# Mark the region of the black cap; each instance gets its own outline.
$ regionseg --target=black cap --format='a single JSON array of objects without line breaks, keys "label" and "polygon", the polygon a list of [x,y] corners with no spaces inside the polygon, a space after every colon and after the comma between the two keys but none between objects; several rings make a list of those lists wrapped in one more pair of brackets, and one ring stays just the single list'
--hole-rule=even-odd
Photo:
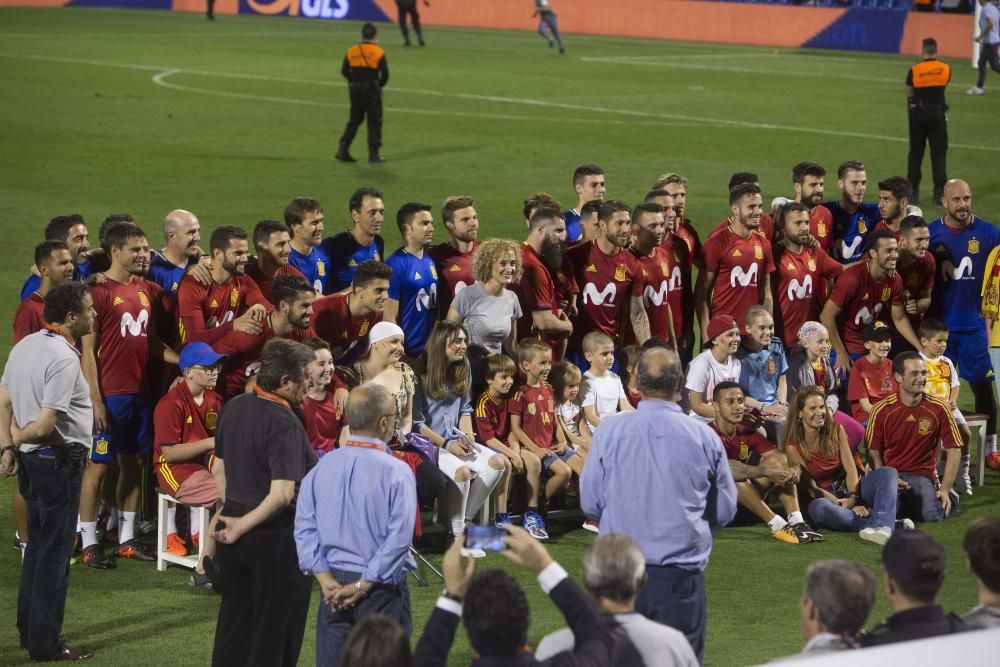
[{"label": "black cap", "polygon": [[904,592],[915,593],[919,591],[936,593],[943,582],[946,568],[946,554],[944,548],[927,533],[917,530],[900,529],[895,531],[883,548],[881,556],[887,575],[897,582]]},{"label": "black cap", "polygon": [[875,341],[879,342],[891,340],[891,328],[884,322],[876,320],[864,327],[862,335],[864,342]]}]

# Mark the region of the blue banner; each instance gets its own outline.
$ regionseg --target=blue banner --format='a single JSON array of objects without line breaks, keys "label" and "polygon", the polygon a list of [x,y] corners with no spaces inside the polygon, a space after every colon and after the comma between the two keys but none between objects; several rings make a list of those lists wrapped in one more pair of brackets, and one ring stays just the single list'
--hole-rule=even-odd
[{"label": "blue banner", "polygon": [[805,47],[838,50],[850,50],[895,53],[900,53],[900,46],[908,13],[905,8],[899,9],[869,9],[851,8],[804,44]]},{"label": "blue banner", "polygon": [[250,14],[294,16],[306,18],[334,20],[348,20],[388,22],[390,18],[371,0],[239,0],[239,14]]}]

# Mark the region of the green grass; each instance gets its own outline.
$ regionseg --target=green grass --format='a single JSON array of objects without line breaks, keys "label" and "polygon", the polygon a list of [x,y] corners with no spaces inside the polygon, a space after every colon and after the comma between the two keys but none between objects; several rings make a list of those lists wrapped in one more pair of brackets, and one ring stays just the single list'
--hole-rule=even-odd
[{"label": "green grass", "polygon": [[[542,189],[573,206],[570,172],[577,163],[594,160],[606,169],[610,196],[636,202],[658,174],[680,170],[691,179],[688,214],[704,232],[727,214],[725,187],[732,171],[757,170],[767,197],[790,193],[790,165],[808,158],[834,169],[842,160],[862,158],[873,182],[906,171],[906,120],[901,88],[909,58],[569,35],[566,56],[558,57],[533,33],[427,28],[428,48],[404,50],[392,25],[381,31],[393,75],[386,93],[385,166],[343,165],[332,159],[346,116],[346,93],[338,71],[343,52],[358,36],[358,24],[227,16],[210,25],[199,15],[130,11],[0,9],[0,147],[0,226],[7,249],[0,267],[0,312],[10,315],[43,225],[53,215],[79,210],[89,220],[93,237],[105,214],[130,210],[155,240],[163,213],[180,206],[197,212],[206,232],[220,224],[251,226],[262,217],[278,217],[291,197],[308,193],[325,203],[329,231],[346,228],[348,195],[361,184],[383,188],[390,212],[409,199],[438,205],[449,194],[473,194],[487,236],[523,237],[519,202]],[[816,558],[852,558],[878,571],[878,550],[850,535],[829,535],[827,543],[796,548],[777,543],[760,527],[728,529],[719,536],[708,573],[710,616],[707,665],[747,664],[794,652],[799,648],[797,605],[805,566]],[[65,628],[68,638],[98,650],[94,664],[207,664],[219,600],[186,587],[186,573],[127,562],[112,573],[74,567]],[[966,61],[955,61],[951,92],[949,173],[972,181],[978,215],[1000,220],[1000,141],[995,133],[999,108],[995,77],[985,98],[964,96],[975,75]],[[948,547],[950,571],[943,599],[947,609],[966,610],[976,594],[963,565],[959,539],[970,521],[997,509],[1000,484],[994,474],[955,520],[928,529]],[[20,664],[13,621],[18,565],[16,552],[0,548],[0,608],[8,610],[0,627],[0,664]],[[529,577],[517,572],[533,602],[532,643],[563,622]],[[591,535],[570,525],[549,546],[572,573]],[[412,588],[416,627],[422,627],[439,588]],[[0,536],[12,535],[8,503],[0,501]],[[471,650],[461,635],[452,654],[456,665],[467,661]],[[311,620],[301,663],[311,664],[314,652]],[[0,330],[0,356],[10,347],[10,330]],[[385,229],[389,247],[399,241],[393,224]],[[0,498],[8,498],[11,481],[0,482]],[[881,600],[872,619],[888,613]],[[354,152],[364,155],[363,132]],[[495,555],[484,564],[506,566]]]}]

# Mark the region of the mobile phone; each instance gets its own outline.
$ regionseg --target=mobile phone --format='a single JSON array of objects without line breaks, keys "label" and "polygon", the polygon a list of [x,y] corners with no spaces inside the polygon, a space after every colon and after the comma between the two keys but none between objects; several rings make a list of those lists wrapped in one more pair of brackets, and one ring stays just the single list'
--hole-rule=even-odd
[{"label": "mobile phone", "polygon": [[504,543],[504,538],[509,534],[506,530],[492,526],[470,525],[466,527],[464,546],[470,549],[481,549],[485,551],[492,551],[496,552],[503,551],[506,547]]}]

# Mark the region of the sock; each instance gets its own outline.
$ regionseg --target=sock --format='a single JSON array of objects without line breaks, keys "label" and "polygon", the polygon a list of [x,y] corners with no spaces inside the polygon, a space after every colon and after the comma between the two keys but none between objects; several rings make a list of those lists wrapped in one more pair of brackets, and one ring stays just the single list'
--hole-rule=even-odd
[{"label": "sock", "polygon": [[776,532],[784,528],[787,524],[786,520],[776,514],[771,520],[767,522],[768,527],[770,528],[772,532]]},{"label": "sock", "polygon": [[133,539],[137,518],[137,512],[121,511],[119,517],[119,544],[123,544]]},{"label": "sock", "polygon": [[475,516],[485,503],[488,498],[503,477],[504,469],[497,470],[487,465],[484,471],[480,472],[476,478],[471,483],[465,514],[466,520],[473,520]]},{"label": "sock", "polygon": [[997,451],[997,438],[996,434],[986,435],[986,441],[987,453],[992,453]]},{"label": "sock", "polygon": [[177,533],[176,518],[176,506],[172,507],[168,507],[166,520],[167,526],[167,533],[168,535]]},{"label": "sock", "polygon": [[108,516],[105,529],[107,531],[116,529],[120,523],[120,513],[118,507],[111,507],[108,512]]},{"label": "sock", "polygon": [[789,513],[788,518],[788,523],[794,524],[801,523],[805,523],[804,518],[800,511],[797,511]]},{"label": "sock", "polygon": [[207,510],[200,507],[191,507],[189,510],[189,514],[190,532],[192,539],[196,539],[200,534],[200,527],[201,513]]},{"label": "sock", "polygon": [[97,535],[97,521],[85,522],[80,522],[81,541],[82,547],[85,549],[90,546],[98,544]]}]

